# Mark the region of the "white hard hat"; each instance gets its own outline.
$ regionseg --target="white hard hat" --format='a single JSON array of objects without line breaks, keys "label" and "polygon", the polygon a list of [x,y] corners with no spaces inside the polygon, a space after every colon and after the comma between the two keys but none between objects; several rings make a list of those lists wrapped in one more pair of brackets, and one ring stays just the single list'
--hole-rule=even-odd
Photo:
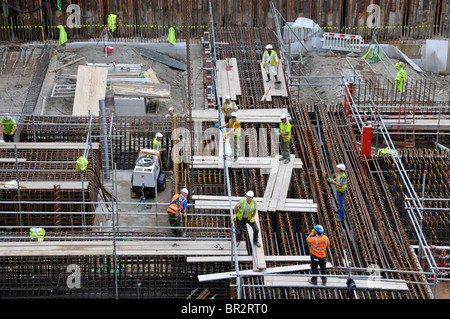
[{"label": "white hard hat", "polygon": [[286,119],[287,117],[288,116],[284,113],[280,115],[280,119]]},{"label": "white hard hat", "polygon": [[162,134],[158,132],[157,134],[156,132],[156,137],[159,138],[164,136]]},{"label": "white hard hat", "polygon": [[264,48],[268,49],[268,50],[273,48],[271,44],[269,44]]},{"label": "white hard hat", "polygon": [[237,113],[236,112],[232,112],[231,116],[233,117],[237,117]]},{"label": "white hard hat", "polygon": [[182,188],[180,192],[182,193],[186,193],[184,194],[188,195],[188,190],[186,188],[183,188],[183,190]]},{"label": "white hard hat", "polygon": [[171,106],[168,111],[170,111],[174,110],[173,106],[172,108]]},{"label": "white hard hat", "polygon": [[246,196],[248,197],[252,197],[253,199],[254,195],[254,192],[250,190],[250,191],[247,192]]},{"label": "white hard hat", "polygon": [[343,171],[347,170],[346,169],[346,166],[343,164],[338,164],[337,167],[338,168],[342,170]]},{"label": "white hard hat", "polygon": [[231,96],[230,95],[226,95],[225,98],[225,100],[231,99]]},{"label": "white hard hat", "polygon": [[5,113],[4,118],[6,120],[10,120],[11,119],[10,114],[11,113]]}]

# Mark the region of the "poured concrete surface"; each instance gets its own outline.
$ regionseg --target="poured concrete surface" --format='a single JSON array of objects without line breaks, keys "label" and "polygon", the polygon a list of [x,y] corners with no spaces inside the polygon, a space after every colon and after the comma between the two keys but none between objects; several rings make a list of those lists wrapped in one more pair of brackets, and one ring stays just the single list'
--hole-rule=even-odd
[{"label": "poured concrete surface", "polygon": [[[118,228],[117,233],[123,233],[132,231],[143,232],[156,232],[171,235],[170,229],[160,227],[170,226],[168,221],[167,212],[167,203],[172,199],[172,174],[166,174],[166,190],[157,193],[157,197],[141,199],[131,197],[131,178],[132,170],[117,170],[117,197],[119,204],[119,216],[117,224]],[[112,225],[111,216],[106,214],[97,218],[97,225]],[[161,205],[155,205],[155,203],[161,203]],[[111,184],[108,180],[106,184]],[[153,228],[145,228],[149,226]],[[127,226],[122,228],[120,226]],[[155,213],[159,213],[157,216]]]}]

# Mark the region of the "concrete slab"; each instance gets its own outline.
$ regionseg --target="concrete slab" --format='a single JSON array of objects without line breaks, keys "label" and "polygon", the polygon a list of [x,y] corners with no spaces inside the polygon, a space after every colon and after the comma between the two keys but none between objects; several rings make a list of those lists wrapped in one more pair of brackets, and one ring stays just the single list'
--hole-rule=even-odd
[{"label": "concrete slab", "polygon": [[[155,232],[171,234],[170,229],[158,228],[145,228],[146,226],[159,227],[170,226],[167,216],[167,205],[155,205],[155,203],[168,203],[172,197],[171,187],[172,179],[172,175],[166,176],[166,189],[162,192],[157,193],[156,198],[147,198],[143,201],[138,198],[131,198],[131,194],[130,190],[131,186],[131,180],[132,170],[117,170],[117,195],[119,203],[119,221],[118,219],[119,232],[135,231],[155,233]],[[136,203],[132,205],[124,204],[120,204],[120,202]],[[160,213],[160,215],[150,214],[144,214],[147,213]],[[125,226],[124,228],[120,228],[120,226]]]}]

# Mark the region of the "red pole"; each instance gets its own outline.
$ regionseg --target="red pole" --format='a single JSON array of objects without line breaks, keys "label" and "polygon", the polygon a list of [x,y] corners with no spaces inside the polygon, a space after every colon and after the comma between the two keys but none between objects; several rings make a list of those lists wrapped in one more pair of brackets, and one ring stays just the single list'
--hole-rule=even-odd
[{"label": "red pole", "polygon": [[368,122],[363,128],[363,130],[361,142],[361,157],[365,158],[369,160],[371,157],[372,134],[372,128],[371,122]]}]

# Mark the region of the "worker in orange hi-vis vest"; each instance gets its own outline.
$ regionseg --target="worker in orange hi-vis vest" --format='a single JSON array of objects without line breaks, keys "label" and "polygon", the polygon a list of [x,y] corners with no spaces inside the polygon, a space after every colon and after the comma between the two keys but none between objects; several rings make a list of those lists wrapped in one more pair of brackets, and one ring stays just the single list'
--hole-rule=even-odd
[{"label": "worker in orange hi-vis vest", "polygon": [[[172,227],[182,227],[182,217],[186,215],[188,190],[184,187],[179,194],[174,195],[172,199],[169,204],[168,211],[169,222]],[[173,234],[177,237],[187,237],[181,228],[172,228]]]},{"label": "worker in orange hi-vis vest", "polygon": [[[324,232],[323,226],[317,224],[307,238],[308,243],[310,244],[311,260],[311,270],[312,274],[317,275],[318,273],[318,267],[320,267],[320,273],[325,276],[326,272],[326,250],[330,244],[330,240],[327,236],[323,234]],[[314,285],[317,285],[317,277],[314,276],[307,281]],[[321,277],[323,285],[326,285],[327,277],[323,276],[325,277]]]}]

